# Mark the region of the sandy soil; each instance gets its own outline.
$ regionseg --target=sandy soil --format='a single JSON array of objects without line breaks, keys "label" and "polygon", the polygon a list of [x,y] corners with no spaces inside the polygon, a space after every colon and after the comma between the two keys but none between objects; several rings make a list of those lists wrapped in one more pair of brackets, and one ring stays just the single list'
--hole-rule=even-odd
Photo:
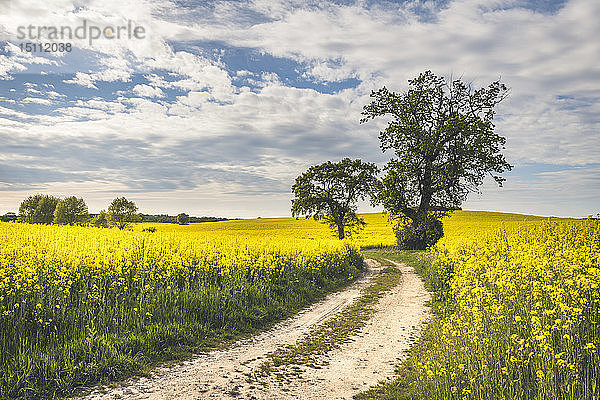
[{"label": "sandy soil", "polygon": [[277,382],[273,376],[257,382],[248,382],[246,374],[250,374],[263,362],[266,355],[282,346],[294,343],[318,324],[340,311],[358,298],[362,290],[379,270],[376,262],[367,259],[368,271],[362,278],[343,291],[331,294],[322,301],[306,309],[299,314],[250,339],[239,341],[229,349],[202,354],[197,358],[174,367],[155,370],[152,377],[133,380],[118,388],[98,389],[86,396],[85,400],[147,399],[158,400],[175,399],[182,400],[234,398],[249,399],[350,399],[355,394],[394,374],[394,366],[405,356],[406,352],[415,341],[429,314],[424,304],[430,297],[413,268],[404,264],[396,264],[403,274],[401,283],[381,299],[376,308],[376,312],[363,329],[348,342],[326,356],[328,365],[320,369],[302,367],[302,378],[295,378],[292,384]]}]

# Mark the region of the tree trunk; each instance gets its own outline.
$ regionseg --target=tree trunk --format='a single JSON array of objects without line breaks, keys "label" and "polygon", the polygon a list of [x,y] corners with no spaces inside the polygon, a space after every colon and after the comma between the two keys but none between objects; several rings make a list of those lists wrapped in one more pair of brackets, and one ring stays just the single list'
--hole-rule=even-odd
[{"label": "tree trunk", "polygon": [[429,162],[426,163],[425,169],[423,178],[420,203],[418,209],[418,213],[423,213],[423,212],[427,213],[429,210],[432,197],[433,193],[431,186],[432,186],[432,179],[431,166]]},{"label": "tree trunk", "polygon": [[432,194],[427,192],[422,195],[421,201],[418,208],[417,213],[426,213],[431,210],[430,209],[430,205],[432,196]]},{"label": "tree trunk", "polygon": [[339,223],[338,224],[337,226],[338,230],[338,238],[341,240],[343,240],[345,237],[344,227],[343,224]]}]

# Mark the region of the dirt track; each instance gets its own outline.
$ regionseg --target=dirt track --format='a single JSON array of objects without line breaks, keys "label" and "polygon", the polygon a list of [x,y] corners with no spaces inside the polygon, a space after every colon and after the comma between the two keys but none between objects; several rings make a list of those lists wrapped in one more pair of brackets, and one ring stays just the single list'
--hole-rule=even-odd
[{"label": "dirt track", "polygon": [[84,400],[147,399],[174,399],[181,400],[230,398],[253,399],[350,399],[355,394],[394,374],[394,367],[414,342],[423,323],[428,317],[428,310],[424,304],[429,298],[429,294],[412,268],[404,264],[395,264],[402,272],[402,282],[383,297],[376,307],[376,312],[364,328],[347,343],[327,355],[328,366],[318,369],[302,367],[302,378],[295,379],[292,384],[282,384],[270,376],[258,382],[247,382],[247,374],[251,374],[263,362],[266,355],[284,345],[293,344],[315,326],[338,312],[357,299],[379,269],[374,261],[368,260],[368,270],[362,278],[343,291],[331,294],[322,301],[306,309],[299,314],[252,338],[238,342],[229,349],[204,354],[195,359],[174,367],[156,370],[152,377],[133,380],[122,387],[105,390],[97,389]]}]

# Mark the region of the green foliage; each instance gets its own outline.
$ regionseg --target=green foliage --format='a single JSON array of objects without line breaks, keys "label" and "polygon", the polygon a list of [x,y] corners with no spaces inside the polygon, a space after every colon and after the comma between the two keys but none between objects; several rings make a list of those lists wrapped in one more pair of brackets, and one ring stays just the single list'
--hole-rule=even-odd
[{"label": "green foliage", "polygon": [[123,229],[131,223],[140,222],[141,218],[137,211],[138,209],[134,202],[127,200],[124,196],[113,200],[108,208],[108,212],[106,214],[106,218],[109,226],[114,226],[120,229]]},{"label": "green foliage", "polygon": [[41,224],[51,224],[54,219],[54,212],[56,207],[60,200],[59,198],[53,196],[38,194],[27,198],[20,204],[18,220],[22,222]]},{"label": "green foliage", "polygon": [[177,215],[176,220],[177,218],[177,223],[181,225],[187,225],[189,222],[189,215],[185,213],[181,213]]},{"label": "green foliage", "polygon": [[58,202],[54,211],[54,223],[58,224],[69,225],[80,224],[86,221],[89,217],[88,208],[85,202],[82,198],[76,198],[74,195]]},{"label": "green foliage", "polygon": [[429,213],[425,214],[417,214],[413,220],[406,218],[400,218],[394,226],[394,231],[399,248],[405,250],[419,250],[431,247],[443,236],[443,226],[436,213]]},{"label": "green foliage", "polygon": [[0,217],[0,221],[3,222],[12,222],[17,220],[18,219],[17,215],[13,212],[7,212],[7,213],[1,216]]},{"label": "green foliage", "polygon": [[101,227],[105,228],[108,227],[108,223],[106,211],[105,210],[101,210],[99,214],[97,215],[92,219],[91,224],[96,227]]},{"label": "green foliage", "polygon": [[341,240],[364,227],[364,221],[356,215],[356,202],[367,197],[372,192],[375,179],[378,169],[375,164],[365,163],[358,159],[354,160],[346,158],[337,163],[327,162],[310,167],[308,171],[296,178],[295,184],[291,187],[295,197],[292,201],[292,216],[304,214],[311,215],[316,220],[321,220],[328,224]]},{"label": "green foliage", "polygon": [[[362,123],[378,117],[391,117],[391,121],[379,135],[382,151],[393,150],[394,158],[384,167],[385,177],[377,182],[375,203],[381,204],[394,218],[401,217],[413,224],[412,229],[400,234],[400,238],[408,242],[426,242],[423,237],[437,237],[437,224],[429,223],[428,218],[433,210],[438,220],[445,215],[444,211],[458,209],[469,193],[477,190],[486,175],[490,174],[500,186],[505,179],[499,175],[512,168],[501,153],[505,143],[505,138],[494,133],[494,107],[507,96],[508,88],[497,80],[486,87],[475,90],[468,84],[459,79],[449,82],[427,70],[414,79],[409,80],[409,90],[402,93],[391,92],[385,87],[371,94],[372,102],[364,107]],[[423,234],[423,229],[433,228],[433,232]],[[415,238],[407,237],[412,233],[416,234]]]}]

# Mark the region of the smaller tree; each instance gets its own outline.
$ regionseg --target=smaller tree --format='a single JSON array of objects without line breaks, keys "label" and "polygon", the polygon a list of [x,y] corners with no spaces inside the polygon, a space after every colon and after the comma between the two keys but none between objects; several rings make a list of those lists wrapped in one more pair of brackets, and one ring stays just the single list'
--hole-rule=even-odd
[{"label": "smaller tree", "polygon": [[47,195],[37,194],[27,198],[20,204],[18,220],[22,222],[41,224],[49,224],[53,222],[55,209],[60,199],[56,197]]},{"label": "smaller tree", "polygon": [[54,224],[68,224],[70,225],[83,223],[85,221],[89,218],[88,208],[85,202],[82,198],[76,198],[74,195],[60,201],[57,205],[54,212]]},{"label": "smaller tree", "polygon": [[138,209],[134,202],[127,200],[124,196],[113,200],[108,208],[108,211],[106,215],[109,226],[115,226],[120,229],[123,229],[132,223],[141,221],[141,217],[137,212]]},{"label": "smaller tree", "polygon": [[359,200],[363,200],[371,193],[378,170],[375,164],[365,163],[358,159],[345,158],[338,163],[326,162],[309,168],[308,171],[296,178],[295,183],[292,188],[295,197],[292,201],[292,216],[301,215],[310,215],[316,220],[324,220],[337,235],[340,240],[363,228],[365,224],[363,220],[356,215],[357,208],[355,203]]},{"label": "smaller tree", "polygon": [[91,224],[96,227],[101,227],[105,228],[108,227],[108,223],[106,211],[105,210],[101,210],[99,214],[98,214],[92,219]]},{"label": "smaller tree", "polygon": [[183,225],[187,225],[189,222],[189,215],[185,213],[181,213],[177,215],[176,219],[178,224]]}]

